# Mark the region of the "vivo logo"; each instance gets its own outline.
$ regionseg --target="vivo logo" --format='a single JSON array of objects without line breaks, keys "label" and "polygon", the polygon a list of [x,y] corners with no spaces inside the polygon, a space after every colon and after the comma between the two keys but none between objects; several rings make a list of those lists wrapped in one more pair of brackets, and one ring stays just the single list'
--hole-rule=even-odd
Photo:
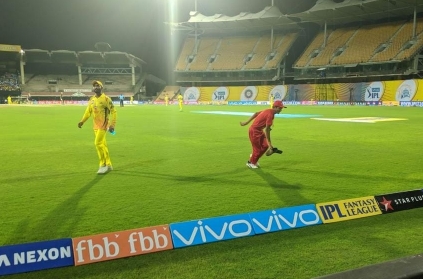
[{"label": "vivo logo", "polygon": [[173,224],[170,225],[174,248],[177,248],[214,242],[225,240],[254,235],[254,233],[250,219],[248,214],[242,214],[240,215],[236,215],[212,218]]},{"label": "vivo logo", "polygon": [[311,205],[298,206],[296,207],[284,208],[266,211],[250,213],[250,215],[255,233],[260,234],[303,227],[308,226],[315,225],[323,223],[322,222],[316,209],[315,205],[309,204]]}]

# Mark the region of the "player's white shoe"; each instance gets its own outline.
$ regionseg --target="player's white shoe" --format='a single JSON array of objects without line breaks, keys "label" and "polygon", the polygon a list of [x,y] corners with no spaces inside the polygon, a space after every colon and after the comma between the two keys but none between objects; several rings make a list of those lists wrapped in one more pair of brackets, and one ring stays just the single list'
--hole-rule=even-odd
[{"label": "player's white shoe", "polygon": [[112,165],[107,165],[108,171],[112,171],[113,169]]},{"label": "player's white shoe", "polygon": [[[256,164],[257,167],[260,167],[260,165],[258,161]],[[251,153],[249,157],[251,160],[252,155]]]},{"label": "player's white shoe", "polygon": [[101,166],[97,172],[97,174],[104,174],[108,172],[108,167],[106,166]]},{"label": "player's white shoe", "polygon": [[246,164],[247,166],[248,167],[253,169],[257,169],[259,167],[257,165],[252,163],[248,161]]}]

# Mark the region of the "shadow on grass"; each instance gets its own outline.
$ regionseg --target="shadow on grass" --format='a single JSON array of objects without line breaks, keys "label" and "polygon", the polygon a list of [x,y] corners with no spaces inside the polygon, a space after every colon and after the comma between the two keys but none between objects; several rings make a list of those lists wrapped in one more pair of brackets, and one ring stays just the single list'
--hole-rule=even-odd
[{"label": "shadow on grass", "polygon": [[277,177],[270,173],[266,172],[259,168],[253,171],[264,180],[270,186],[281,201],[284,201],[284,204],[296,204],[300,205],[304,204],[310,204],[314,203],[301,195],[300,191],[303,187],[300,185],[293,185],[286,182]]},{"label": "shadow on grass", "polygon": [[[404,177],[400,175],[385,176],[379,175],[367,174],[357,173],[353,174],[349,173],[335,172],[327,171],[322,169],[320,170],[300,169],[296,169],[289,167],[280,167],[272,169],[277,170],[287,172],[293,172],[299,174],[303,173],[304,174],[314,174],[323,175],[335,178],[340,177],[338,178],[359,179],[366,181],[373,181],[377,182],[386,181],[392,182],[395,181],[399,183],[404,183]],[[407,181],[418,183],[423,183],[423,179],[407,178]]]},{"label": "shadow on grass", "polygon": [[44,234],[47,229],[50,235],[63,235],[67,237],[71,236],[74,229],[87,209],[85,208],[78,207],[79,202],[84,195],[96,184],[103,179],[104,175],[97,175],[94,179],[82,187],[69,198],[52,210],[34,227],[29,227],[30,221],[28,217],[20,222],[12,234],[7,242],[9,244],[14,244],[28,242],[28,236],[33,235]]},{"label": "shadow on grass", "polygon": [[[176,181],[179,182],[189,182],[194,183],[213,182],[213,185],[217,185],[219,183],[224,184],[235,185],[241,181],[234,179],[229,179],[223,177],[228,176],[234,177],[237,175],[242,177],[242,170],[245,170],[245,168],[232,169],[232,170],[224,172],[212,173],[201,174],[195,175],[171,174],[165,173],[157,173],[149,171],[128,170],[126,166],[121,166],[120,168],[113,171],[113,175],[131,176],[143,178],[149,178],[163,180],[163,179]],[[245,180],[241,182],[245,185]],[[135,166],[134,164],[130,166]],[[140,165],[135,165],[138,167]]]}]

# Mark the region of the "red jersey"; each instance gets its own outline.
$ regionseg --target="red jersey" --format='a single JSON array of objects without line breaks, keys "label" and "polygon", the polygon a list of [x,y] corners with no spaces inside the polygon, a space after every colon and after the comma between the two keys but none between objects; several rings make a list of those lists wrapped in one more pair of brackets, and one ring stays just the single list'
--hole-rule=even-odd
[{"label": "red jersey", "polygon": [[255,118],[253,123],[250,127],[250,129],[262,131],[266,126],[272,126],[274,117],[274,110],[272,109],[267,109],[260,112],[259,111],[259,115]]}]

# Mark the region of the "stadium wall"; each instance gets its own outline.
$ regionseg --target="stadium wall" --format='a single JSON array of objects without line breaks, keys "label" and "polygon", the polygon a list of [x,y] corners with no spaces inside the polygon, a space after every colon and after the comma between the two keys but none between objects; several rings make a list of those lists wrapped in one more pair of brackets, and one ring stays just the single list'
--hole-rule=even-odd
[{"label": "stadium wall", "polygon": [[309,84],[289,85],[253,86],[230,86],[198,87],[181,87],[181,93],[184,97],[184,101],[187,103],[245,101],[268,101],[272,93],[275,100],[294,101],[331,101],[354,102],[416,102],[423,101],[423,79],[410,79],[408,80],[382,81],[351,83]]},{"label": "stadium wall", "polygon": [[[318,225],[327,225],[332,223],[346,221],[419,208],[423,207],[423,189],[416,189],[407,191],[326,202],[314,204],[310,204],[223,216],[207,217],[197,220],[193,220],[114,232],[70,238],[4,246],[0,246],[0,276],[68,266],[77,266],[181,248],[275,232]],[[390,278],[422,278],[423,272],[422,258],[418,257],[413,263],[414,271],[406,276],[405,271],[410,271],[410,265],[397,266],[389,272]],[[387,278],[386,275],[368,277],[356,275],[370,274],[371,272],[356,271],[349,276],[340,277],[336,276],[327,278],[371,278],[378,279]],[[395,265],[391,262],[387,262],[382,269]]]}]

